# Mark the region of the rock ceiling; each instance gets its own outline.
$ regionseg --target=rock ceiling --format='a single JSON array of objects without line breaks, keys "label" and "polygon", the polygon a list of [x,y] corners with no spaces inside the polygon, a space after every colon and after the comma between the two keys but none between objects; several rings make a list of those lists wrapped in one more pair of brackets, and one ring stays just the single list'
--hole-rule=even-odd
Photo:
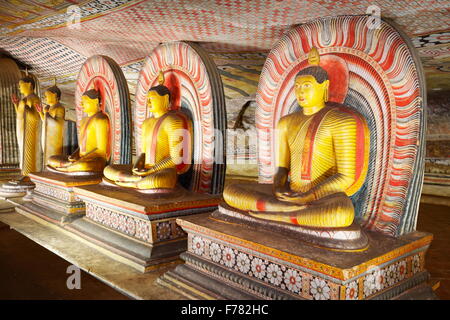
[{"label": "rock ceiling", "polygon": [[413,1],[403,0],[366,1],[362,0],[283,0],[177,0],[128,1],[122,0],[30,0],[26,1],[4,0],[0,2],[0,50],[28,66],[41,81],[41,86],[52,85],[52,77],[57,77],[60,84],[73,83],[82,64],[90,56],[96,54],[108,55],[120,64],[128,80],[135,81],[144,57],[161,42],[180,40],[196,41],[212,54],[220,70],[224,83],[226,95],[230,99],[254,95],[260,71],[267,53],[277,40],[291,27],[319,17],[349,14],[365,14],[369,5],[377,5],[383,17],[390,19],[400,26],[412,40],[421,58],[426,72],[428,89],[436,91],[450,89],[450,1],[444,0]]}]

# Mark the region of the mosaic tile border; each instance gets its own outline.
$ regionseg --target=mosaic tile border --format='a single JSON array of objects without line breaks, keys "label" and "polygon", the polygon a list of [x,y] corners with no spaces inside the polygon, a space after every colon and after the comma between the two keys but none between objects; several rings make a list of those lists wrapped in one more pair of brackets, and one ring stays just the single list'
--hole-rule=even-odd
[{"label": "mosaic tile border", "polygon": [[61,188],[53,186],[34,180],[33,182],[37,185],[36,186],[33,192],[38,192],[44,195],[49,197],[53,197],[59,200],[67,202],[81,202],[81,199],[77,197],[71,188]]},{"label": "mosaic tile border", "polygon": [[406,280],[411,278],[424,270],[424,257],[425,251],[414,253],[382,267],[374,266],[344,286],[329,280],[277,262],[271,259],[257,256],[240,248],[227,245],[220,242],[189,233],[188,238],[188,253],[225,268],[231,272],[237,273],[272,287],[303,298],[313,300],[355,300],[369,298],[388,290]]},{"label": "mosaic tile border", "polygon": [[85,201],[86,205],[86,217],[96,223],[115,231],[148,243],[155,243],[187,237],[185,233],[175,222],[176,218],[171,219],[148,221],[122,213],[88,201]]}]

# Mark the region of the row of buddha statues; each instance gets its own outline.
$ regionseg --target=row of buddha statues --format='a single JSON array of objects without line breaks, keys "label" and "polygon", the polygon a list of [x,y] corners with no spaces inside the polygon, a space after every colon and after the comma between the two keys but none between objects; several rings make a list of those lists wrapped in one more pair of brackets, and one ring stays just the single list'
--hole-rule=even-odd
[{"label": "row of buddha statues", "polygon": [[22,173],[25,177],[30,172],[37,171],[36,158],[39,142],[37,126],[39,119],[43,122],[44,132],[42,142],[45,157],[44,161],[48,170],[67,174],[88,173],[103,173],[108,180],[120,186],[141,189],[173,189],[177,181],[177,175],[188,170],[189,166],[179,166],[183,160],[183,152],[191,153],[187,150],[179,150],[178,146],[183,143],[183,138],[192,139],[192,125],[183,113],[170,110],[170,92],[168,88],[161,84],[150,89],[148,93],[147,102],[149,110],[153,116],[146,119],[142,125],[143,135],[141,153],[131,172],[125,172],[113,165],[107,166],[110,155],[110,121],[108,115],[101,110],[101,94],[95,89],[90,89],[82,94],[81,101],[83,112],[87,115],[80,121],[79,132],[79,147],[70,155],[63,155],[63,133],[65,114],[65,110],[60,101],[61,91],[55,86],[46,90],[44,94],[47,105],[42,109],[39,97],[34,93],[35,83],[32,77],[28,76],[19,80],[19,89],[24,98],[19,100],[16,96],[11,97],[17,113],[17,137],[19,145]]},{"label": "row of buddha statues", "polygon": [[[243,184],[231,184],[226,187],[223,194],[224,201],[231,207],[261,219],[302,226],[324,228],[338,228],[350,226],[354,222],[355,212],[350,196],[357,192],[364,181],[365,175],[356,177],[357,164],[357,132],[362,132],[365,142],[369,139],[367,124],[362,116],[344,105],[328,102],[329,79],[327,73],[319,64],[320,58],[317,49],[313,48],[309,56],[309,66],[301,70],[295,77],[294,92],[301,110],[282,117],[278,123],[275,155],[276,165],[272,196]],[[173,190],[177,184],[177,177],[186,170],[186,166],[179,169],[184,160],[183,152],[192,152],[178,146],[186,139],[192,140],[192,123],[182,112],[170,110],[170,91],[164,84],[163,79],[148,91],[147,108],[151,115],[142,124],[141,152],[131,170],[108,163],[110,155],[110,124],[108,115],[100,109],[101,97],[97,90],[91,89],[82,94],[81,103],[85,115],[79,125],[79,148],[70,155],[62,155],[64,108],[59,102],[61,93],[55,85],[44,92],[47,106],[41,108],[39,99],[34,93],[34,81],[29,77],[24,77],[19,84],[20,91],[24,97],[20,100],[14,96],[13,101],[17,111],[17,136],[20,147],[23,175],[36,170],[36,149],[38,138],[34,132],[38,121],[43,121],[46,136],[43,142],[45,160],[48,170],[65,174],[94,173],[104,175],[104,181],[118,187],[142,190]],[[363,160],[367,165],[368,159],[367,152]],[[187,145],[192,148],[192,142]]]}]

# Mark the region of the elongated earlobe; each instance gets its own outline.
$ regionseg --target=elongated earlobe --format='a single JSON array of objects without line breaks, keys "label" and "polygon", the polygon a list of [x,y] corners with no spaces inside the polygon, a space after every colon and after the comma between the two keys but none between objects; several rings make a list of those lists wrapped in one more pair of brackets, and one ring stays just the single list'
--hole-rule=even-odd
[{"label": "elongated earlobe", "polygon": [[329,80],[326,80],[324,92],[324,102],[328,102],[329,96]]},{"label": "elongated earlobe", "polygon": [[164,97],[166,105],[168,110],[170,109],[170,105],[169,96],[167,93]]}]

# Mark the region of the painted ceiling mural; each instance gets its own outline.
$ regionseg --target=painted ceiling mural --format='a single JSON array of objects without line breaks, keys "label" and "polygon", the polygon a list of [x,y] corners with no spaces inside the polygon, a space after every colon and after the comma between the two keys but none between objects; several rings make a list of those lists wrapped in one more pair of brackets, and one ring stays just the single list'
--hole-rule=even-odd
[{"label": "painted ceiling mural", "polygon": [[[450,0],[379,0],[217,0],[132,0],[1,0],[0,5],[0,52],[9,55],[23,63],[40,79],[41,87],[45,88],[52,85],[54,76],[63,92],[63,103],[73,110],[75,80],[82,64],[90,56],[97,54],[109,56],[122,67],[130,88],[131,98],[133,102],[138,74],[144,59],[160,42],[184,40],[197,42],[211,54],[219,69],[223,82],[227,103],[228,123],[233,125],[246,101],[254,100],[260,73],[268,52],[284,33],[293,26],[321,17],[340,15],[365,14],[369,6],[377,5],[382,17],[394,21],[412,40],[422,61],[427,79],[427,88],[430,93],[447,93],[450,89]],[[446,132],[444,140],[449,140],[450,132]]]},{"label": "painted ceiling mural", "polygon": [[[365,14],[369,5],[378,5],[382,16],[393,20],[412,38],[424,63],[428,78],[438,88],[445,84],[443,76],[448,80],[450,52],[450,0],[411,1],[407,0],[389,1],[335,0],[250,0],[177,0],[128,1],[124,0],[39,0],[2,0],[0,4],[0,48],[28,65],[39,78],[68,77],[77,73],[83,61],[93,54],[108,55],[122,66],[140,61],[160,42],[179,40],[197,41],[211,53],[228,53],[228,57],[217,57],[227,65],[226,60],[235,60],[232,54],[246,52],[258,52],[267,53],[276,41],[292,26],[320,17],[345,14]],[[230,95],[251,95],[256,89],[254,84],[258,77],[255,73],[259,67],[245,68],[235,68],[231,62],[231,66],[222,68]],[[242,84],[233,75],[247,79],[246,86],[251,86],[241,91],[231,89]]]}]

